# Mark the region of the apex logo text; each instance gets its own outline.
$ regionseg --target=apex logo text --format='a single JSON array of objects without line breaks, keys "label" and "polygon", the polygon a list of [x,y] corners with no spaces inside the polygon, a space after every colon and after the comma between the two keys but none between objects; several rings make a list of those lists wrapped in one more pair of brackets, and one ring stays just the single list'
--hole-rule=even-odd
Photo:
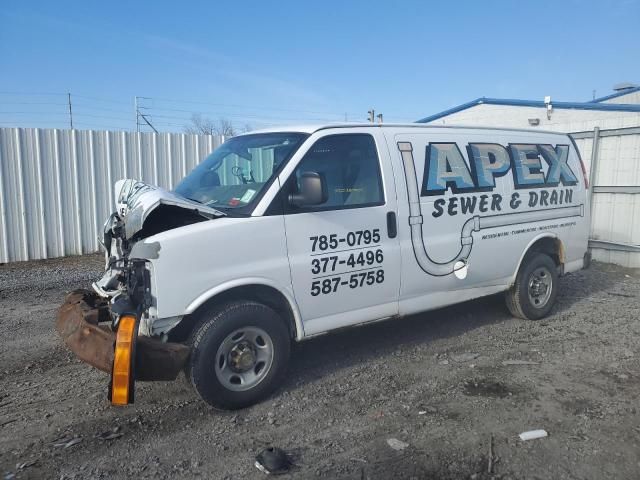
[{"label": "apex logo text", "polygon": [[[578,182],[577,178],[568,163],[569,145],[563,145],[511,144],[507,147],[499,144],[483,143],[470,143],[467,147],[469,166],[456,143],[430,143],[426,148],[425,165],[421,193],[422,196],[441,195],[449,188],[454,193],[484,192],[493,190],[496,186],[495,179],[511,172],[515,189],[555,187],[561,184],[565,186],[575,186]],[[542,160],[549,166],[544,174]]]}]

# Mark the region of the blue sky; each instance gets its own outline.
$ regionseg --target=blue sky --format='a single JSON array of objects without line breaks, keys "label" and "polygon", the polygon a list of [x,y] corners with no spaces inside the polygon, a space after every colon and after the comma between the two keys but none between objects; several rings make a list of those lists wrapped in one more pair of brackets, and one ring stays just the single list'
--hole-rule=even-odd
[{"label": "blue sky", "polygon": [[142,105],[162,130],[180,130],[193,113],[228,118],[238,125],[265,126],[271,124],[333,120],[364,120],[369,107],[385,114],[385,121],[411,121],[481,96],[538,99],[550,94],[555,100],[580,101],[611,93],[612,84],[624,81],[640,82],[640,2],[635,0],[596,1],[411,1],[377,2],[369,1],[177,2],[159,1],[149,2],[5,2],[0,12],[0,126],[66,126],[66,92],[71,92],[76,126],[83,128],[113,127],[131,129],[135,123],[133,96],[143,96]]}]

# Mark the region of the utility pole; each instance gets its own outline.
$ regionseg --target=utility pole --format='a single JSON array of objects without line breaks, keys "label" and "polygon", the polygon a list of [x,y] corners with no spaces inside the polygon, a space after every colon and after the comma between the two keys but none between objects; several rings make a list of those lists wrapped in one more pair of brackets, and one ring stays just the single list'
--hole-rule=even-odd
[{"label": "utility pole", "polygon": [[72,110],[71,95],[69,91],[68,94],[68,107],[69,115],[70,127],[72,131],[74,129],[73,124]]},{"label": "utility pole", "polygon": [[140,131],[139,118],[138,101],[138,97],[136,96],[134,96],[134,105],[135,115],[136,131],[138,132]]},{"label": "utility pole", "polygon": [[156,129],[147,118],[148,117],[144,114],[140,113],[139,115],[150,128],[156,133],[158,133],[158,131]]},{"label": "utility pole", "polygon": [[148,115],[142,114],[141,110],[149,109],[149,107],[146,107],[140,104],[140,100],[153,100],[149,97],[145,97],[135,96],[134,99],[134,104],[136,119],[136,131],[140,133],[140,128],[142,124],[141,119],[155,132],[158,133],[154,126],[153,126],[148,118],[147,119]]},{"label": "utility pole", "polygon": [[375,111],[372,107],[372,109],[368,111],[368,120],[370,123],[374,123],[375,121]]}]

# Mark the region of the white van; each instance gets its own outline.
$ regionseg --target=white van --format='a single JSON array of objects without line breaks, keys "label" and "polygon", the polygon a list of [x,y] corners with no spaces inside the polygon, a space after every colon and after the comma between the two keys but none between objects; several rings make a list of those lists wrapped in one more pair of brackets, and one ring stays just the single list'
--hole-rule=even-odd
[{"label": "white van", "polygon": [[132,403],[135,380],[174,379],[182,369],[202,398],[216,408],[242,408],[263,399],[277,386],[287,365],[291,341],[299,341],[340,328],[404,316],[502,292],[513,316],[536,320],[548,314],[557,296],[558,276],[583,268],[588,262],[589,205],[585,169],[572,139],[564,134],[525,130],[407,125],[344,124],[273,129],[233,137],[219,147],[170,192],[131,179],[116,183],[117,210],[105,224],[106,273],[90,290],[73,292],[59,311],[58,328],[67,344],[80,358],[111,374],[110,400],[115,404]]}]

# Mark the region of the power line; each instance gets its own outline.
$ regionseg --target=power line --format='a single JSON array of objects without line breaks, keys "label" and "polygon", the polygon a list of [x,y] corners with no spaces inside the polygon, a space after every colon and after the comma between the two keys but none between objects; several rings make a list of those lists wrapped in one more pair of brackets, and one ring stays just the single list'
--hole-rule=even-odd
[{"label": "power line", "polygon": [[0,95],[11,95],[26,96],[30,95],[39,96],[63,96],[67,94],[63,93],[45,93],[23,92],[12,92],[0,91]]},{"label": "power line", "polygon": [[[363,114],[350,112],[338,112],[320,111],[259,105],[241,104],[232,104],[195,100],[175,99],[164,97],[137,97],[152,101],[152,106],[144,108],[171,110],[175,110],[170,107],[163,107],[155,102],[164,102],[177,104],[204,105],[237,109],[264,110],[316,115],[328,115],[343,118],[346,116],[353,118],[361,118]],[[73,97],[100,102],[115,104],[130,107],[131,103],[126,101],[89,95],[79,94],[73,93]],[[33,96],[55,96],[66,97],[68,93],[38,92],[17,92],[1,91],[0,95]],[[91,108],[102,109],[106,110],[106,107],[92,105]],[[24,102],[26,104],[43,104],[47,102]],[[390,118],[400,118],[400,116],[386,115]],[[23,102],[10,102],[15,104],[22,104]],[[73,104],[74,108],[78,102],[74,102]],[[1,102],[8,105],[9,102]],[[83,103],[82,106],[89,106]],[[421,114],[414,116],[417,118]],[[66,105],[66,103],[58,105]],[[192,110],[184,110],[189,112]],[[403,114],[402,118],[406,118]]]},{"label": "power line", "polygon": [[[45,112],[41,111],[19,112],[4,112],[0,111],[0,115],[4,114],[17,115],[61,115],[68,116],[70,112]],[[130,120],[127,118],[121,117],[117,117],[105,115],[96,115],[84,113],[79,114],[78,112],[75,112],[76,116],[84,117],[97,118],[111,119],[120,120]]]},{"label": "power line", "polygon": [[132,129],[128,128],[122,128],[121,126],[117,126],[101,124],[91,123],[77,122],[77,126],[80,126],[86,129],[99,128],[103,128],[112,130],[116,130],[121,131],[119,130],[129,131]]},{"label": "power line", "polygon": [[128,118],[122,117],[118,117],[106,115],[96,115],[84,113],[78,115],[86,117],[111,119],[127,121],[130,119]]},{"label": "power line", "polygon": [[[30,123],[32,122],[20,121],[0,121],[0,124],[19,124]],[[41,124],[56,124],[56,125],[60,124],[64,124],[64,122],[60,121],[45,121],[43,122],[38,122]]]},{"label": "power line", "polygon": [[[268,106],[252,105],[230,104],[190,100],[180,100],[161,97],[146,97],[149,99],[155,101],[155,100],[173,103],[175,103],[205,105],[233,108],[241,108],[256,109],[278,111],[283,111],[297,113],[301,113],[321,115],[333,115],[343,117],[346,112],[341,112],[313,111]],[[348,113],[349,115],[358,116],[358,114],[352,113]],[[151,107],[155,109],[159,107]]]},{"label": "power line", "polygon": [[[140,107],[138,108],[152,109],[161,111],[165,111],[180,112],[195,114],[193,113],[201,113],[201,111],[200,111],[192,109],[185,110],[187,109],[180,109],[161,107]],[[337,116],[342,114],[335,114]]]},{"label": "power line", "polygon": [[75,94],[74,92],[74,97],[82,98],[108,103],[112,103],[117,104],[126,105],[130,106],[130,103],[122,101],[102,98],[98,97]]},{"label": "power line", "polygon": [[5,105],[48,105],[65,106],[68,104],[64,103],[42,102],[12,102],[0,101],[0,104]]},{"label": "power line", "polygon": [[[134,102],[137,130],[142,124],[152,127],[174,127],[183,128],[190,124],[194,114],[212,118],[230,118],[236,123],[247,123],[253,125],[266,126],[281,125],[285,123],[323,122],[346,121],[350,118],[365,121],[364,115],[345,112],[334,112],[252,105],[219,103],[206,101],[173,99],[164,97],[138,97]],[[0,118],[7,115],[24,116],[30,115],[34,116],[33,124],[45,124],[47,118],[69,116],[68,126],[85,125],[93,119],[110,123],[114,120],[125,125],[122,129],[131,129],[129,110],[132,106],[130,102],[89,95],[73,94],[73,102],[70,93],[37,92],[15,92],[1,91],[0,96],[0,107],[25,107],[4,112],[0,111]],[[406,117],[385,116],[385,120],[406,121]],[[18,119],[11,122],[1,122],[7,124],[20,122]],[[53,97],[50,99],[40,99],[36,97]],[[66,102],[62,103],[64,94]],[[4,95],[7,101],[2,101]],[[33,96],[33,99],[23,97]],[[142,114],[147,118],[141,119]]]},{"label": "power line", "polygon": [[[209,113],[208,115],[216,115],[222,117],[233,117],[243,119],[266,119],[271,120],[294,121],[300,121],[300,118],[286,117],[276,117],[260,115],[242,114],[237,114],[225,112],[218,112],[214,114]],[[154,116],[158,118],[179,119],[187,121],[191,121],[191,117],[177,116],[173,115],[169,115],[155,114],[154,112]],[[307,118],[303,120],[310,121],[329,121],[327,122],[335,121],[335,119],[321,118]]]},{"label": "power line", "polygon": [[[220,103],[197,100],[188,100],[174,99],[163,97],[146,97],[138,96],[138,98],[155,101],[174,103],[202,105],[207,105],[223,107],[257,109],[279,111],[285,111],[297,113],[318,114],[326,114],[330,115],[343,116],[344,112],[337,113],[335,112],[305,110],[267,106],[240,104],[232,104]],[[128,102],[81,94],[73,93],[74,97],[109,103],[124,105],[131,105]],[[37,96],[67,96],[67,93],[52,93],[22,92],[10,92],[2,91],[0,95]],[[352,113],[348,115],[357,115]]]},{"label": "power line", "polygon": [[[125,113],[125,109],[118,109],[108,108],[100,106],[96,106],[88,105],[84,103],[78,103],[74,101],[73,106],[74,104],[74,108],[78,107],[85,108],[89,108],[95,110],[106,111],[120,113]],[[75,94],[74,97],[75,99]]]},{"label": "power line", "polygon": [[0,111],[0,115],[3,114],[20,115],[24,114],[33,115],[33,114],[40,115],[42,114],[47,115],[68,115],[68,113],[64,112],[48,112],[36,111],[32,111],[24,112],[26,111],[18,112],[10,112]]}]

